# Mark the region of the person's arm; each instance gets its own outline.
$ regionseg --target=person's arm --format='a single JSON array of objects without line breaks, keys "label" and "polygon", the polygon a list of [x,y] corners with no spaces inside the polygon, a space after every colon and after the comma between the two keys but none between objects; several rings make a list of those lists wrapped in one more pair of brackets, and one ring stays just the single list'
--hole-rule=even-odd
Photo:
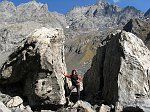
[{"label": "person's arm", "polygon": [[80,85],[80,83],[82,80],[82,79],[81,75],[78,75],[77,85]]},{"label": "person's arm", "polygon": [[82,80],[82,79],[81,75],[78,75],[78,79],[77,81],[79,84]]},{"label": "person's arm", "polygon": [[71,76],[65,72],[64,71],[63,75],[68,78],[72,77]]},{"label": "person's arm", "polygon": [[78,75],[78,78],[81,82],[82,80],[83,79],[81,75]]}]

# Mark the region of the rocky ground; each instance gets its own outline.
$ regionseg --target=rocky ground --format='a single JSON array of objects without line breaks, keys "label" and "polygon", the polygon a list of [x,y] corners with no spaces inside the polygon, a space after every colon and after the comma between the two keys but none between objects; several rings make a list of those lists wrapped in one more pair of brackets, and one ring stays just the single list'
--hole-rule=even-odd
[{"label": "rocky ground", "polygon": [[[48,5],[32,1],[16,6],[11,2],[5,0],[0,3],[0,82],[0,111],[5,112],[51,112],[55,111],[60,112],[138,112],[150,112],[149,84],[150,66],[150,54],[149,50],[150,46],[150,22],[149,18],[150,12],[149,9],[145,14],[135,8],[130,6],[123,8],[107,3],[106,1],[100,0],[95,4],[87,6],[77,7],[74,8],[65,15],[54,12],[48,12]],[[70,80],[66,79],[62,74],[64,70],[70,73],[72,69],[77,69],[79,74],[84,75],[83,84],[83,88],[81,91],[81,100],[76,101],[77,92],[73,92],[69,101],[67,97],[68,89],[71,85]]]}]

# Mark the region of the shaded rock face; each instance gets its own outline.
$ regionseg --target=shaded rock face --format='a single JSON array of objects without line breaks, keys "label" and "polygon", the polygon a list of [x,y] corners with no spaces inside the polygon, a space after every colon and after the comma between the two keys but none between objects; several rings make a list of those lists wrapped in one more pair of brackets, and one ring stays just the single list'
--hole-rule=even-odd
[{"label": "shaded rock face", "polygon": [[[98,48],[96,54],[93,58],[91,68],[85,73],[83,83],[84,81],[84,86],[83,84],[84,90],[86,95],[89,96],[93,95],[99,91],[101,89],[102,91],[103,85],[103,75],[100,74],[103,74],[103,66],[105,54],[105,45],[104,47]],[[91,84],[93,85],[95,86],[91,86]]]},{"label": "shaded rock face", "polygon": [[144,15],[145,17],[150,18],[150,7]]},{"label": "shaded rock face", "polygon": [[123,28],[125,31],[130,32],[136,35],[141,39],[142,39],[146,46],[150,49],[150,21],[146,21],[138,19],[131,19]]},{"label": "shaded rock face", "polygon": [[52,28],[48,29],[43,27],[43,28],[36,30],[28,36],[28,38],[25,43],[9,56],[9,58],[5,63],[1,69],[0,82],[1,86],[0,87],[2,92],[7,94],[14,95],[15,97],[16,94],[23,97],[26,97],[28,102],[29,102],[30,106],[35,107],[33,106],[49,105],[60,106],[64,104],[65,104],[66,100],[65,99],[64,80],[64,76],[62,75],[62,71],[66,70],[66,67],[64,57],[64,35],[62,30],[60,29],[54,29]]},{"label": "shaded rock face", "polygon": [[[117,31],[117,32],[111,35],[110,34],[110,39],[106,44],[104,47],[98,48],[97,55],[96,53],[97,60],[93,59],[93,63],[91,69],[85,74],[84,83],[85,94],[88,93],[87,96],[91,95],[95,92],[101,91],[102,92],[102,96],[106,103],[115,105],[117,109],[118,104],[121,109],[122,109],[129,106],[137,107],[136,106],[140,107],[138,103],[136,103],[144,100],[142,99],[149,99],[149,75],[148,73],[150,65],[150,53],[148,49],[140,39],[131,33],[130,33],[123,31]],[[95,81],[97,81],[96,85],[94,85]],[[96,86],[97,87],[95,90],[94,86]],[[92,87],[88,85],[93,85]],[[94,92],[91,92],[92,90],[93,89]],[[104,53],[103,55],[102,57],[102,53]],[[95,65],[99,65],[98,67]],[[94,72],[97,71],[97,73]]]}]

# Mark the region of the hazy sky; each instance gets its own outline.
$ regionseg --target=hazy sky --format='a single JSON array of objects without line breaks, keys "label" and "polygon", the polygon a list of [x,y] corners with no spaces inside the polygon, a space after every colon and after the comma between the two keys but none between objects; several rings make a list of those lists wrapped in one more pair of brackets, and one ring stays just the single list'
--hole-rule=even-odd
[{"label": "hazy sky", "polygon": [[[80,6],[92,4],[96,3],[96,0],[37,0],[35,1],[43,3],[48,4],[50,12],[51,11],[56,11],[60,13],[65,13],[75,6],[79,6],[80,4]],[[110,3],[114,3],[120,6],[120,7],[124,7],[130,5],[128,6],[133,6],[140,10],[144,12],[148,10],[150,7],[150,0],[106,0]],[[8,0],[14,2],[15,4],[16,5],[20,5],[18,4],[24,3],[32,0]]]}]

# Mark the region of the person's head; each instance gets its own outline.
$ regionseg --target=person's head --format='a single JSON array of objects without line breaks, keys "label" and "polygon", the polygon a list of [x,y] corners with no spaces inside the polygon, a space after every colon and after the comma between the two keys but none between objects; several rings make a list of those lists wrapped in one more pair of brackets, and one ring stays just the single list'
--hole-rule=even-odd
[{"label": "person's head", "polygon": [[76,75],[77,73],[75,69],[73,70],[72,71],[72,75]]}]

